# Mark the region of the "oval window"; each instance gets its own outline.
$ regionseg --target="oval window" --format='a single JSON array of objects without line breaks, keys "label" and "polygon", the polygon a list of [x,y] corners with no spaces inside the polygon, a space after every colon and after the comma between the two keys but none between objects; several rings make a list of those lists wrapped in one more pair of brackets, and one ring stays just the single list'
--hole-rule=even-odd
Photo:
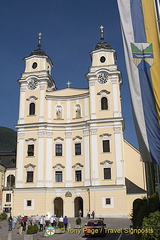
[{"label": "oval window", "polygon": [[101,62],[104,63],[106,59],[103,55],[100,59]]},{"label": "oval window", "polygon": [[37,67],[37,63],[35,61],[32,66],[33,70],[34,69]]}]

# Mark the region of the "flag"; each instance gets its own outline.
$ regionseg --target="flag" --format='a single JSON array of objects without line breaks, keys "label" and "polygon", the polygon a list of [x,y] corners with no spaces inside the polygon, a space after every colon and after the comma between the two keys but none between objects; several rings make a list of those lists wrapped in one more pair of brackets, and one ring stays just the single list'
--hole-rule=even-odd
[{"label": "flag", "polygon": [[160,88],[160,46],[158,29],[158,25],[154,0],[117,0],[120,16],[124,49],[130,90],[133,114],[135,125],[141,155],[143,162],[151,162],[160,164]]}]

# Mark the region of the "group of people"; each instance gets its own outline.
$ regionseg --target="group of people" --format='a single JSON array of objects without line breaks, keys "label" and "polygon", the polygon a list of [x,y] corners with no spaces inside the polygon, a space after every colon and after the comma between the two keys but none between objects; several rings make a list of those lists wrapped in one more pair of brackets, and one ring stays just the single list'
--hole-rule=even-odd
[{"label": "group of people", "polygon": [[91,213],[90,209],[87,214],[87,217],[88,219],[93,218],[94,220],[95,217],[95,213],[93,209],[92,213]]},{"label": "group of people", "polygon": [[52,227],[56,227],[59,222],[63,223],[64,225],[65,230],[67,229],[68,221],[68,219],[66,215],[63,219],[63,217],[57,218],[56,215],[52,215],[50,218],[48,214],[39,216],[38,213],[37,215],[25,216],[22,217],[22,216],[15,217],[14,215],[13,219],[11,215],[10,216],[8,219],[8,231],[10,231],[15,228],[18,227],[19,229],[19,234],[22,234],[22,231],[26,231],[27,226],[30,225],[37,225],[39,229],[39,231],[43,231],[43,230],[51,225]]}]

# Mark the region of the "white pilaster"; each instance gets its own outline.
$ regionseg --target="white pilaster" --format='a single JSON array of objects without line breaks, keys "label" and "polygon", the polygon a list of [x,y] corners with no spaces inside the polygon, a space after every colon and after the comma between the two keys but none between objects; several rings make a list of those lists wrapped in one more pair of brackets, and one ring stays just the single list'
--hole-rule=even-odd
[{"label": "white pilaster", "polygon": [[117,79],[113,79],[112,81],[112,85],[113,99],[113,107],[114,105],[113,110],[114,117],[120,117],[119,114],[119,107],[120,107],[118,94],[117,87],[118,86],[120,86],[116,84],[118,84],[118,80]]},{"label": "white pilaster", "polygon": [[67,132],[65,133],[66,137],[66,165],[65,163],[66,167],[66,177],[65,186],[68,187],[72,187],[72,140],[71,138],[72,134],[71,132]]},{"label": "white pilaster", "polygon": [[44,132],[40,131],[38,133],[38,167],[37,165],[38,169],[37,183],[37,187],[44,187]]},{"label": "white pilaster", "polygon": [[90,186],[90,154],[89,139],[89,130],[87,129],[88,130],[84,130],[84,148],[83,146],[84,150],[84,185],[86,186]]},{"label": "white pilaster", "polygon": [[24,135],[26,134],[22,133],[18,133],[18,137],[17,152],[17,162],[16,166],[17,164],[16,175],[16,188],[22,188],[23,186],[23,176],[24,168],[23,164],[24,154]]},{"label": "white pilaster", "polygon": [[53,153],[52,144],[53,146],[52,141],[52,134],[53,136],[52,132],[47,132],[46,145],[46,187],[52,187],[53,185],[52,174],[53,176],[53,167],[52,163]]},{"label": "white pilaster", "polygon": [[89,105],[88,107],[89,100],[90,99],[86,98],[84,100],[84,120],[88,120],[89,118]]},{"label": "white pilaster", "polygon": [[122,138],[121,127],[117,127],[119,126],[115,127],[114,128],[115,144],[116,166],[116,184],[119,185],[123,185],[124,183],[123,165],[123,151]]},{"label": "white pilaster", "polygon": [[91,81],[89,82],[90,92],[90,107],[91,113],[90,111],[91,119],[95,119],[96,117],[96,103],[95,88],[95,81]]},{"label": "white pilaster", "polygon": [[24,85],[22,88],[21,86],[20,93],[19,110],[19,119],[18,124],[23,124],[24,122],[25,107],[25,92],[26,88]]},{"label": "white pilaster", "polygon": [[44,120],[44,108],[45,94],[45,86],[44,85],[40,85],[40,113],[39,122],[43,122]]},{"label": "white pilaster", "polygon": [[53,112],[52,107],[52,101],[51,100],[47,100],[48,104],[48,122],[52,122],[52,110]]},{"label": "white pilaster", "polygon": [[71,119],[70,110],[70,101],[67,101],[66,106],[67,104],[66,109],[67,109],[66,114],[67,123],[71,121],[70,117]]},{"label": "white pilaster", "polygon": [[96,129],[92,129],[91,132],[91,156],[92,172],[92,183],[93,187],[95,185],[99,185],[99,181],[98,168],[99,170],[98,165],[98,152],[97,145],[98,147],[97,138],[97,131]]}]

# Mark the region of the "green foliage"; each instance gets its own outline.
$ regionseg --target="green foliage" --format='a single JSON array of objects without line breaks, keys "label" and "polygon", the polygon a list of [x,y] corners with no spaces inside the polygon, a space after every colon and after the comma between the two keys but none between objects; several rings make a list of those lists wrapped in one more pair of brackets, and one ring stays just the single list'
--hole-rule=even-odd
[{"label": "green foliage", "polygon": [[143,227],[142,226],[142,224],[144,217],[148,217],[151,212],[154,212],[160,209],[159,198],[157,192],[147,199],[146,198],[140,199],[136,199],[133,203],[133,208],[131,216],[131,219],[133,226],[134,229]]},{"label": "green foliage", "polygon": [[150,213],[148,218],[145,218],[143,219],[142,228],[143,229],[145,230],[143,234],[142,235],[142,240],[159,240],[160,238],[160,212],[158,211],[157,211],[153,213]]},{"label": "green foliage", "polygon": [[16,135],[17,135],[16,131],[15,131],[12,129],[4,127],[0,127],[0,150],[5,150],[9,149],[16,148]]},{"label": "green foliage", "polygon": [[7,214],[5,213],[1,213],[0,216],[0,220],[5,220],[7,218]]},{"label": "green foliage", "polygon": [[29,225],[27,230],[27,234],[34,234],[38,232],[38,226],[36,225]]},{"label": "green foliage", "polygon": [[57,224],[58,228],[64,228],[64,223],[62,222],[58,222],[58,226]]},{"label": "green foliage", "polygon": [[81,225],[81,218],[80,217],[76,219],[76,223],[77,225]]}]

